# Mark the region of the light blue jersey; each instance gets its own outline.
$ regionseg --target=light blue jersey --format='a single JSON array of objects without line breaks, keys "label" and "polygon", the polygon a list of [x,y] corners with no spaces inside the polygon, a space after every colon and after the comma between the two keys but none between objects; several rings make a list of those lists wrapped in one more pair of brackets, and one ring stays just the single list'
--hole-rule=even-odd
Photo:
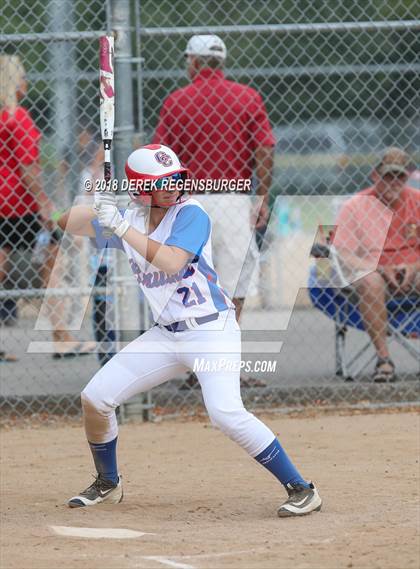
[{"label": "light blue jersey", "polygon": [[[118,248],[125,251],[132,270],[151,307],[155,321],[164,325],[190,318],[195,318],[226,310],[235,307],[221,286],[213,265],[211,246],[211,222],[209,216],[199,202],[194,199],[190,199],[183,203],[170,207],[158,226],[148,237],[163,244],[179,247],[191,253],[191,261],[177,274],[169,275],[149,263],[126,242],[115,235],[108,239],[103,236],[102,229],[96,220],[92,223],[96,233],[96,243],[98,248]],[[140,209],[128,209],[123,212],[123,217],[128,220],[131,226],[142,233],[146,232],[144,211]]]}]

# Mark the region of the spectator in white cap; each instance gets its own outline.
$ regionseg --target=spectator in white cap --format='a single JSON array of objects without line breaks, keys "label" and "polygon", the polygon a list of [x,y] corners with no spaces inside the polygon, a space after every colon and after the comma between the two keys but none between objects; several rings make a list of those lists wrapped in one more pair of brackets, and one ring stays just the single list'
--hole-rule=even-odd
[{"label": "spectator in white cap", "polygon": [[187,43],[185,54],[187,61],[187,68],[191,83],[169,95],[163,104],[153,142],[171,146],[196,179],[255,179],[255,193],[262,198],[253,208],[250,196],[240,192],[199,196],[212,220],[212,237],[214,260],[222,285],[233,299],[238,320],[246,297],[257,293],[257,267],[259,254],[254,229],[262,230],[267,224],[269,212],[268,206],[269,190],[272,178],[274,137],[262,98],[256,90],[248,86],[226,79],[223,70],[227,54],[226,46],[221,38],[216,35],[194,35]]},{"label": "spectator in white cap", "polygon": [[213,58],[220,62],[224,62],[226,58],[226,46],[222,39],[215,35],[195,35],[188,42],[185,52],[186,56]]}]

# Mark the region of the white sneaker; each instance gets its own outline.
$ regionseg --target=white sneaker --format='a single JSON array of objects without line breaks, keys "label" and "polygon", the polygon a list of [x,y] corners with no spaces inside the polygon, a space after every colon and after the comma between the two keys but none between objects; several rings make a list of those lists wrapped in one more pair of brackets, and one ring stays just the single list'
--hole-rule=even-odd
[{"label": "white sneaker", "polygon": [[102,479],[100,473],[93,483],[78,495],[71,498],[68,502],[69,507],[73,508],[96,505],[106,501],[113,504],[120,503],[123,498],[122,478],[120,474],[117,485],[108,480]]},{"label": "white sneaker", "polygon": [[306,515],[314,511],[321,511],[322,501],[315,487],[311,482],[309,488],[301,484],[287,484],[286,489],[289,496],[288,500],[278,509],[278,517],[289,517]]}]

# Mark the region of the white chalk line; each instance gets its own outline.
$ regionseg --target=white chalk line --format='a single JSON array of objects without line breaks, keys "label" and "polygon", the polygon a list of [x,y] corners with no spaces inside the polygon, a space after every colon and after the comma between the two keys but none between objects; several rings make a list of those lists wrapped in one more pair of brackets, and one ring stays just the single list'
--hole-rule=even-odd
[{"label": "white chalk line", "polygon": [[141,559],[155,561],[162,564],[166,565],[175,569],[197,569],[195,566],[184,563],[178,561],[174,561],[174,559],[194,559],[217,558],[245,554],[252,554],[259,553],[267,550],[240,550],[240,551],[213,553],[206,554],[184,555],[176,555],[168,557],[160,556],[142,556]]},{"label": "white chalk line", "polygon": [[154,561],[170,567],[173,567],[175,569],[196,569],[194,566],[174,561],[172,559],[161,556],[142,556],[141,559],[145,560]]},{"label": "white chalk line", "polygon": [[[154,561],[175,569],[198,569],[195,566],[177,561],[175,559],[181,560],[214,558],[218,558],[245,554],[252,555],[270,552],[268,549],[254,549],[252,550],[242,550],[230,552],[211,553],[205,554],[183,555],[175,555],[167,557],[161,556],[142,556],[141,559]],[[315,539],[302,542],[302,544],[313,545],[317,544],[330,543],[334,541],[334,538],[328,538],[324,539],[318,540]],[[284,543],[287,545],[296,544],[292,541]]]},{"label": "white chalk line", "polygon": [[242,550],[230,552],[211,553],[205,554],[200,554],[188,555],[178,556],[183,559],[198,558],[205,558],[222,557],[236,555],[247,554],[251,554],[258,553],[262,551],[267,551],[262,549],[258,550],[252,549],[254,550]]}]

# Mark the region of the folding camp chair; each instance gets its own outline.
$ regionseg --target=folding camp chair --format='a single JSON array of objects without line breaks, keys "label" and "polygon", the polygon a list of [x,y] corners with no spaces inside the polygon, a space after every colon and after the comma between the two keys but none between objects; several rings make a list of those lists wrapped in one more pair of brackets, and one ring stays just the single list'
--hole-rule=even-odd
[{"label": "folding camp chair", "polygon": [[[312,248],[311,255],[317,259],[317,263],[311,267],[308,284],[310,297],[314,306],[335,322],[335,367],[336,375],[342,377],[346,380],[351,380],[376,358],[376,354],[372,355],[367,362],[362,361],[362,357],[368,350],[371,344],[370,338],[355,354],[350,357],[347,350],[346,340],[349,328],[364,330],[364,326],[358,306],[358,299],[354,290],[348,283],[344,275],[339,262],[337,253],[333,245],[323,245],[315,244]],[[394,297],[387,302],[388,318],[388,332],[390,339],[396,341],[407,350],[412,357],[420,362],[420,347],[413,344],[412,339],[420,338],[420,295],[411,295],[410,296]]]}]

